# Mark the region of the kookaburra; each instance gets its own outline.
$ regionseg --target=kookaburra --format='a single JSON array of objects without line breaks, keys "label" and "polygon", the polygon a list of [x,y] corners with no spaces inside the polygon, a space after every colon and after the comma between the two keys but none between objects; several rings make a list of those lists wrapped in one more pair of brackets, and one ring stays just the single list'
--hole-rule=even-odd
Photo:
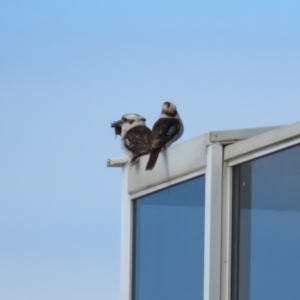
[{"label": "kookaburra", "polygon": [[115,135],[121,135],[122,141],[122,147],[125,152],[129,157],[132,164],[136,162],[136,161],[140,156],[148,154],[150,152],[151,140],[151,131],[145,124],[146,119],[144,117],[137,114],[124,114],[121,120],[111,123],[111,127],[115,129]]},{"label": "kookaburra", "polygon": [[152,130],[152,134],[150,156],[148,162],[146,166],[146,170],[152,170],[157,160],[160,150],[169,146],[178,139],[182,136],[184,128],[182,121],[178,114],[176,106],[170,102],[164,102],[162,106],[162,111],[160,116],[153,126]]}]

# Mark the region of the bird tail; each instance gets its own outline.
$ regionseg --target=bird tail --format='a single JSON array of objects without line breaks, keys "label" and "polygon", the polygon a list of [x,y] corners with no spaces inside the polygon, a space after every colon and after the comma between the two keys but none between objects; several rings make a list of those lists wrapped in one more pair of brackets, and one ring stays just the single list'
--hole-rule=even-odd
[{"label": "bird tail", "polygon": [[146,152],[142,153],[135,153],[132,157],[131,161],[130,162],[133,166],[135,163],[139,158],[140,157],[149,153],[150,152]]},{"label": "bird tail", "polygon": [[156,149],[152,149],[150,153],[149,159],[146,166],[145,170],[152,170],[154,167],[158,157],[159,153],[161,149],[162,148],[154,148]]}]

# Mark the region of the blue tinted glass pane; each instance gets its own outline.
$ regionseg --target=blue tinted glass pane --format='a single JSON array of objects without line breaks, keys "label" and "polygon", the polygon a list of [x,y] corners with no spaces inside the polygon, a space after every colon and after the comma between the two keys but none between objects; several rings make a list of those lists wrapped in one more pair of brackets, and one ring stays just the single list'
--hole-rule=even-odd
[{"label": "blue tinted glass pane", "polygon": [[134,267],[133,271],[134,277],[133,295],[135,300],[194,300],[203,298],[203,271],[204,249],[204,185],[205,181],[204,176],[202,176],[147,196],[139,199],[135,201],[135,216]]},{"label": "blue tinted glass pane", "polygon": [[258,300],[265,299],[280,300],[284,299],[295,300],[300,299],[300,215],[300,145],[252,161],[241,165],[240,198],[240,249],[239,258],[240,262],[239,275],[240,284],[239,289],[239,299],[244,299]]}]

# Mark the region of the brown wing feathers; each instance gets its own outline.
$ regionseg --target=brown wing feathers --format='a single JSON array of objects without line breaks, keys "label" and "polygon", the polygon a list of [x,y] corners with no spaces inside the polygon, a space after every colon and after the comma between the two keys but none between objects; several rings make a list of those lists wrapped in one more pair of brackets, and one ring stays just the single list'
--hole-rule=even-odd
[{"label": "brown wing feathers", "polygon": [[159,154],[159,153],[163,147],[165,147],[168,142],[172,140],[178,131],[180,126],[180,120],[176,119],[161,118],[154,124],[152,132],[152,138],[150,156],[148,162],[146,166],[146,170],[152,170],[158,158]]}]

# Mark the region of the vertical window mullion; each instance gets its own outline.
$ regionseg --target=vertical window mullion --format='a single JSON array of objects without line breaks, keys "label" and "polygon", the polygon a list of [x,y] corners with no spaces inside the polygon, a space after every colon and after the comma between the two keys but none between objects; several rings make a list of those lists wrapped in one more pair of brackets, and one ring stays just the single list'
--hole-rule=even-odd
[{"label": "vertical window mullion", "polygon": [[239,203],[240,178],[240,166],[233,167],[233,175],[232,198],[233,196],[232,205],[232,233],[231,260],[232,265],[231,270],[231,300],[238,300],[239,284],[239,276],[238,272],[239,268],[239,219],[240,215],[239,210],[240,210]]},{"label": "vertical window mullion", "polygon": [[207,163],[205,189],[205,229],[204,275],[204,300],[219,300],[221,296],[221,249],[222,217],[222,187],[223,165],[223,146],[219,143],[213,143],[207,147]]}]

